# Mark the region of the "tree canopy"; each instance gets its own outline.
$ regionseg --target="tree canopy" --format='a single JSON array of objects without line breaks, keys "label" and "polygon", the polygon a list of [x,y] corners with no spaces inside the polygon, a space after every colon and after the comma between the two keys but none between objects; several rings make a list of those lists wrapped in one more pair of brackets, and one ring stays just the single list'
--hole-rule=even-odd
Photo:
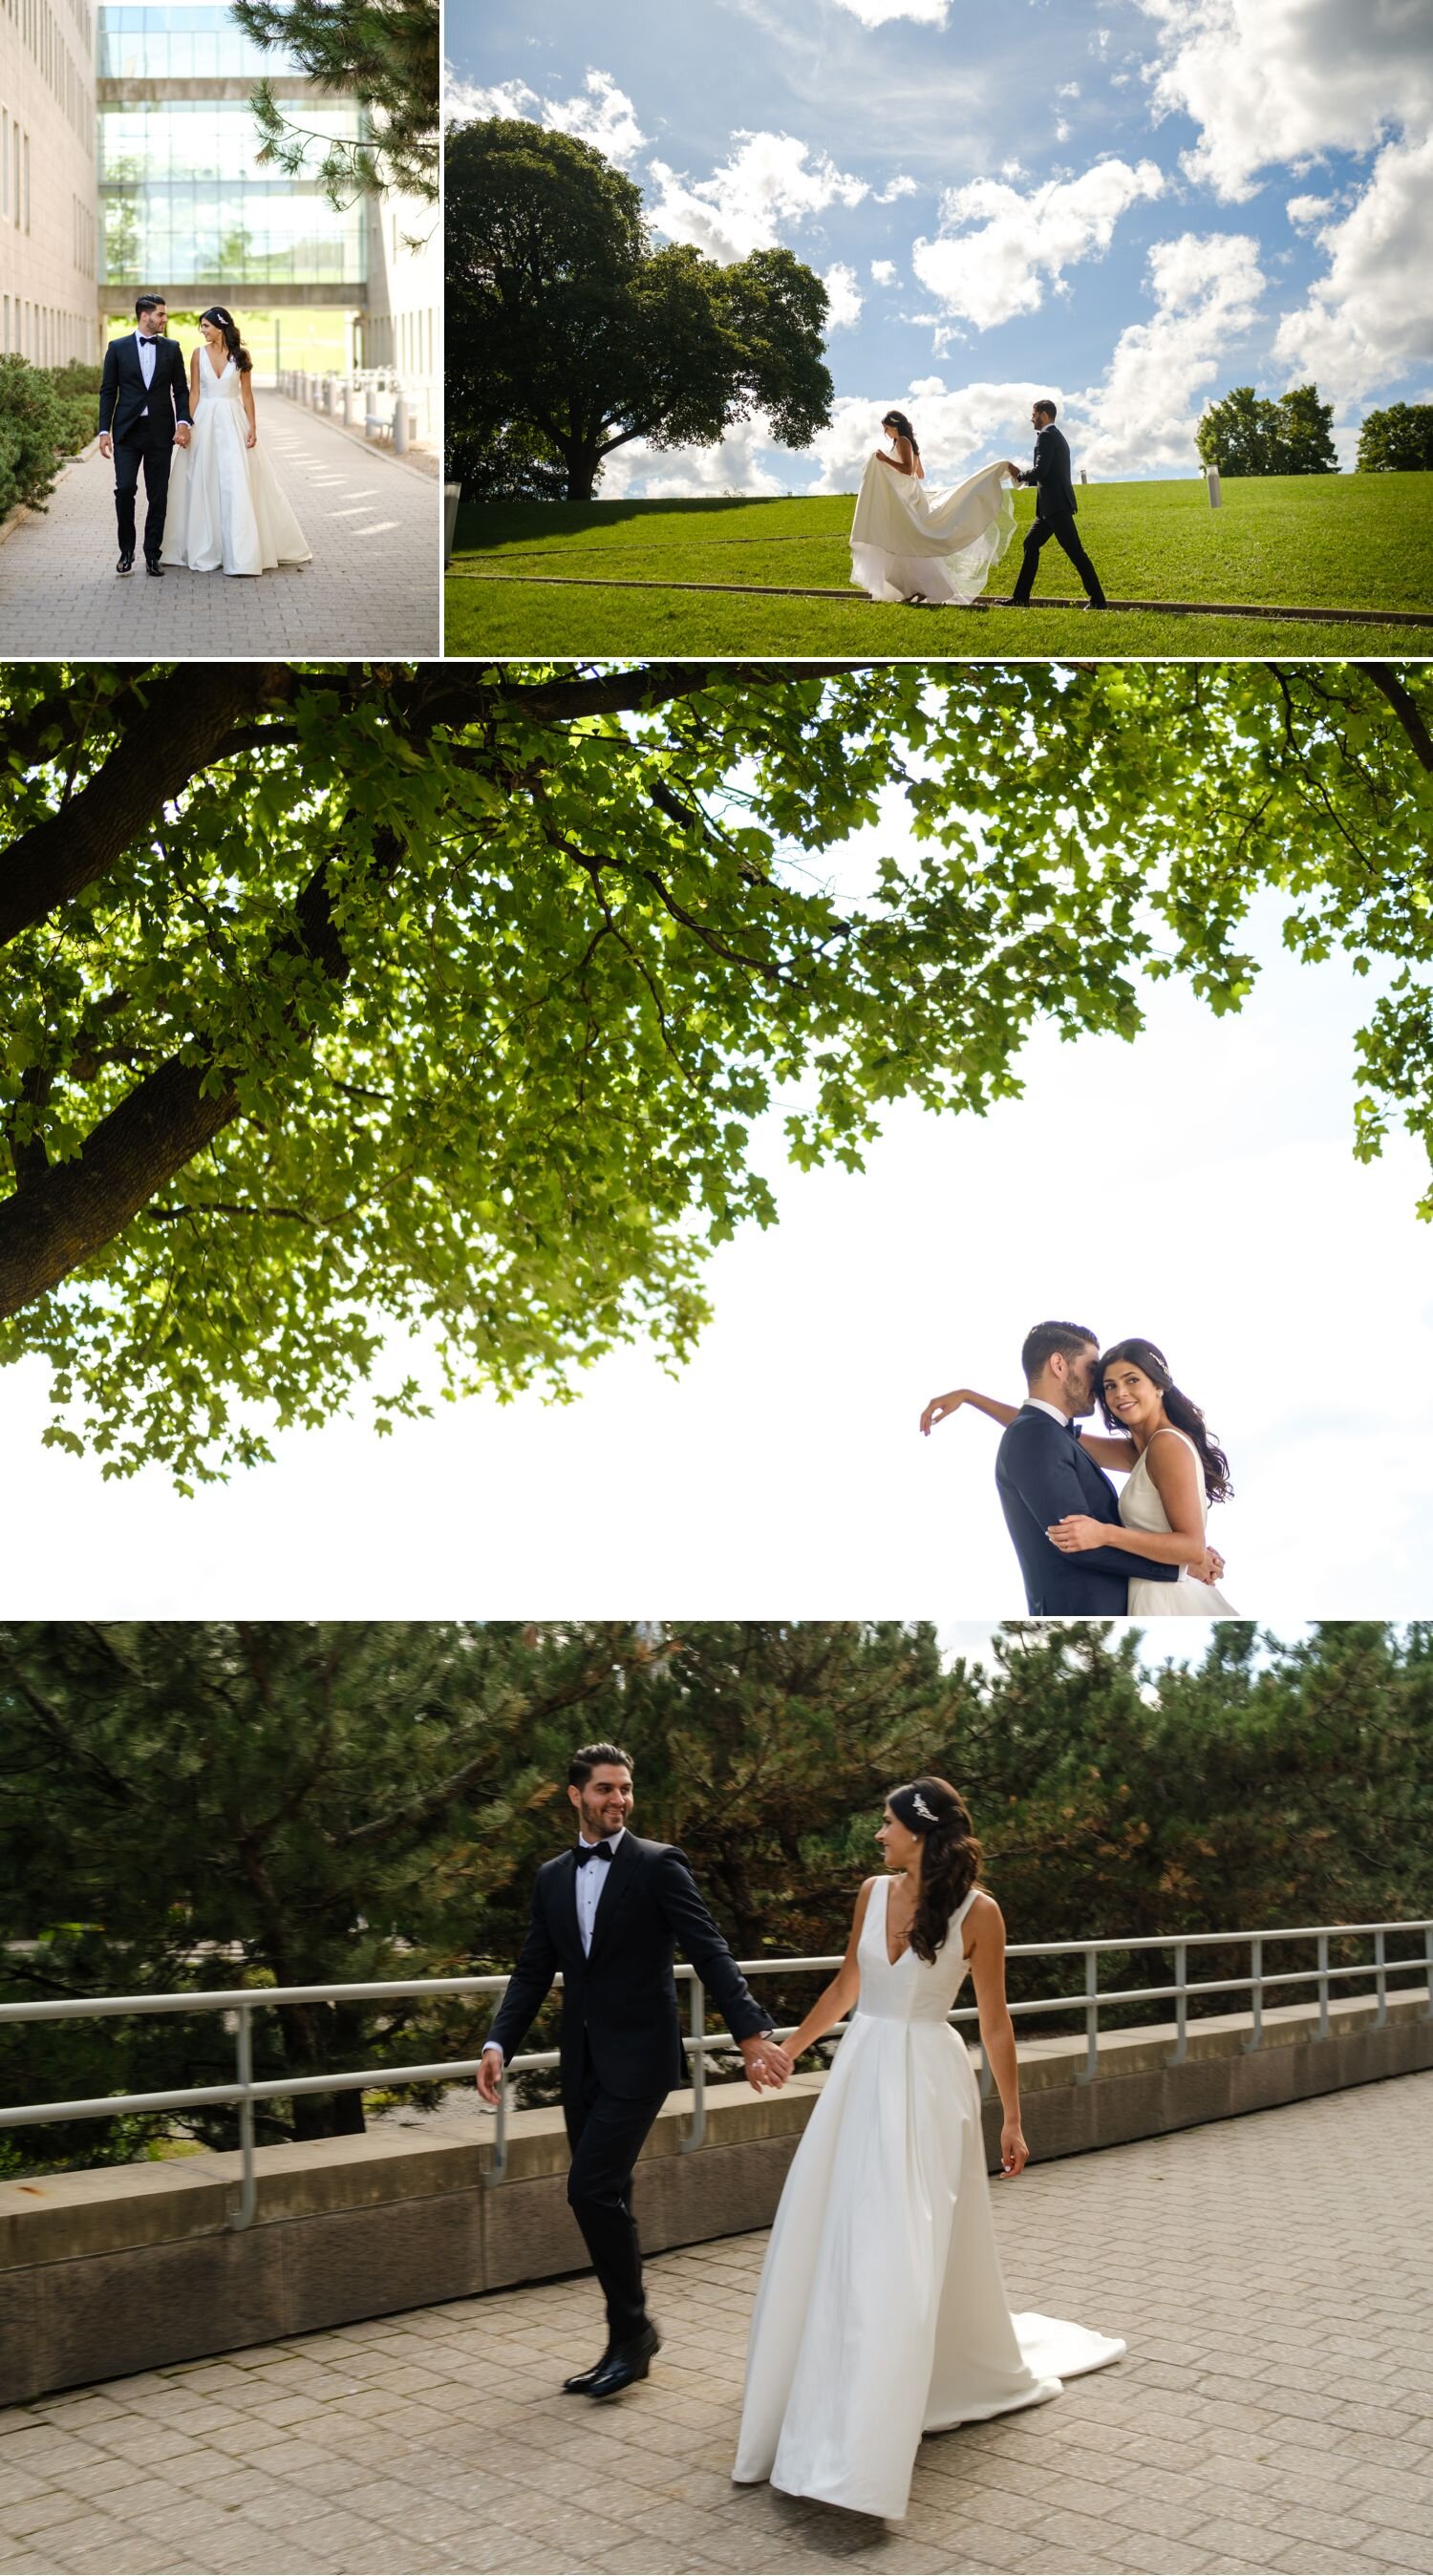
[{"label": "tree canopy", "polygon": [[[502,1972],[512,1966],[525,1928],[533,1873],[572,1833],[563,1783],[573,1745],[610,1734],[634,1755],[638,1832],[679,1842],[738,1957],[819,1956],[841,1950],[859,1882],[879,1865],[873,1837],[887,1788],[927,1767],[966,1793],[1013,1943],[1128,1940],[1105,1964],[1105,1986],[1164,1982],[1170,1961],[1154,1944],[1181,1934],[1426,1916],[1426,1785],[1433,1742],[1433,1628],[1327,1622],[1286,1646],[1237,1621],[1218,1625],[1199,1664],[1147,1667],[1128,1623],[1010,1623],[989,1662],[943,1664],[925,1623],[730,1622],[625,1624],[16,1623],[0,1626],[0,1984],[6,2000]],[[64,2099],[226,2080],[233,2047],[214,2015],[0,2028],[0,2100]],[[273,2077],[472,2055],[491,2019],[485,1999],[421,1997],[376,2006],[286,2007],[254,2017],[256,2073]],[[0,2135],[0,2171],[129,2155],[170,2116]],[[279,2097],[261,2110],[261,2136],[316,2135],[363,2124],[358,2093]],[[1070,1962],[1012,1961],[1012,1993],[1033,2000],[1071,1991]],[[811,1986],[789,1977],[763,1987],[779,2018],[799,2018]],[[232,2143],[232,2112],[184,2115],[201,2140]],[[1245,1953],[1206,1952],[1207,1975],[1239,1974]],[[1279,1966],[1311,1966],[1313,1944],[1280,1955]],[[1112,2007],[1110,2020],[1151,2018],[1148,2006]]]},{"label": "tree canopy", "polygon": [[[0,1139],[14,1183],[0,1203],[0,1359],[47,1358],[56,1414],[46,1437],[122,1473],[158,1458],[184,1483],[266,1457],[269,1426],[320,1425],[366,1381],[377,1426],[422,1407],[406,1335],[437,1347],[448,1388],[570,1394],[584,1362],[637,1337],[678,1365],[704,1321],[703,1254],[775,1205],[749,1151],[754,1121],[777,1103],[793,1160],[858,1167],[890,1101],[972,1113],[1020,1092],[1019,1052],[1033,1025],[1135,1036],[1148,980],[1182,975],[1216,1012],[1238,1009],[1258,972],[1240,931],[1256,894],[1275,889],[1295,954],[1398,961],[1359,1038],[1353,1151],[1368,1160],[1400,1117],[1433,1155],[1431,680],[1416,664],[970,664],[333,667],[258,663],[6,665],[0,673],[0,749],[10,782],[0,840]],[[886,797],[891,839],[867,896],[838,902],[820,864]]]},{"label": "tree canopy", "polygon": [[[291,58],[326,92],[355,99],[367,110],[365,134],[352,141],[316,134],[277,102],[271,81],[261,82],[252,102],[262,141],[258,159],[290,174],[316,178],[334,205],[343,206],[361,194],[397,191],[435,205],[439,194],[440,0],[233,0],[232,16],[256,44]],[[314,143],[323,144],[322,158],[314,164]]]},{"label": "tree canopy", "polygon": [[1360,428],[1357,463],[1359,471],[1433,471],[1433,403],[1411,404],[1401,403],[1368,412]]},{"label": "tree canopy", "polygon": [[822,356],[828,297],[819,278],[784,248],[763,248],[725,267],[684,243],[654,248],[642,218],[640,190],[591,146],[523,120],[488,119],[453,129],[447,144],[445,191],[447,408],[451,453],[483,491],[508,486],[516,469],[522,490],[543,491],[543,459],[561,461],[567,498],[589,500],[606,457],[635,438],[657,448],[718,442],[725,430],[761,410],[784,445],[804,447],[829,417],[834,386]]},{"label": "tree canopy", "polygon": [[1276,402],[1259,396],[1252,387],[1238,387],[1221,400],[1207,406],[1198,423],[1196,438],[1201,462],[1229,476],[1285,476],[1339,471],[1338,458],[1332,435],[1333,405],[1320,402],[1315,384],[1287,390]]}]

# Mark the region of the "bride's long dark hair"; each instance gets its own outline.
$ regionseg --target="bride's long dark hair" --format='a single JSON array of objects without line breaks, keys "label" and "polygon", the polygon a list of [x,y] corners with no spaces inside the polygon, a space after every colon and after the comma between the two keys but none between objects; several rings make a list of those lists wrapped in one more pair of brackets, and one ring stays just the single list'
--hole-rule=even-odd
[{"label": "bride's long dark hair", "polygon": [[1099,1360],[1096,1376],[1099,1403],[1106,1422],[1115,1432],[1124,1429],[1104,1398],[1104,1382],[1107,1369],[1122,1361],[1138,1367],[1159,1390],[1168,1421],[1193,1441],[1201,1461],[1207,1500],[1213,1502],[1231,1498],[1233,1490],[1228,1459],[1208,1430],[1202,1410],[1175,1384],[1166,1358],[1156,1345],[1140,1337],[1128,1338],[1111,1347]]},{"label": "bride's long dark hair", "polygon": [[923,1845],[920,1890],[910,1938],[911,1947],[926,1964],[932,1965],[949,1932],[951,1918],[979,1876],[983,1856],[964,1800],[949,1782],[933,1775],[923,1775],[888,1792],[886,1805],[901,1824],[921,1837]]},{"label": "bride's long dark hair", "polygon": [[234,360],[241,375],[252,371],[252,361],[249,353],[241,343],[239,330],[231,314],[226,309],[216,305],[208,308],[199,316],[200,323],[217,327],[222,333],[228,353]]},{"label": "bride's long dark hair", "polygon": [[883,416],[881,425],[884,429],[894,427],[898,434],[908,440],[916,456],[919,457],[920,451],[911,422],[904,414],[896,410],[890,410]]}]

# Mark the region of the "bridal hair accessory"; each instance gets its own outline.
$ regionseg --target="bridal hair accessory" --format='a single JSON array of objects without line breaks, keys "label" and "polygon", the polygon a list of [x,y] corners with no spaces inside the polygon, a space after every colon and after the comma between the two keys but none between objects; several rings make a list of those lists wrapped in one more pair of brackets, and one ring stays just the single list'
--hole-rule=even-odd
[{"label": "bridal hair accessory", "polygon": [[916,1812],[932,1824],[939,1821],[935,1813],[928,1805],[918,1791],[912,1791],[912,1802]]}]

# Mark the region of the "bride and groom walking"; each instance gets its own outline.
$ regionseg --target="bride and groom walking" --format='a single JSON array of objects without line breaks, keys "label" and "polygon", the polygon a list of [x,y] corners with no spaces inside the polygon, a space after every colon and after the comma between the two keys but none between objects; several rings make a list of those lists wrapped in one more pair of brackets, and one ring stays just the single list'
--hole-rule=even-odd
[{"label": "bride and groom walking", "polygon": [[[921,1416],[922,1435],[966,1405],[1004,1425],[996,1463],[997,1489],[1022,1572],[1030,1613],[1047,1616],[1237,1616],[1217,1587],[1225,1566],[1205,1537],[1206,1506],[1232,1494],[1228,1460],[1207,1429],[1203,1413],[1175,1383],[1168,1362],[1155,1344],[1139,1337],[1123,1340],[1101,1355],[1095,1335],[1079,1325],[1049,1320],[1031,1329],[1020,1351],[1028,1397],[1017,1407],[964,1387],[932,1399]],[[1111,1436],[1092,1436],[1078,1427],[1098,1402]],[[1117,1498],[1107,1468],[1127,1477]]]},{"label": "bride and groom walking", "polygon": [[912,424],[904,414],[892,409],[881,419],[891,450],[874,450],[864,472],[851,529],[852,582],[879,600],[929,605],[971,605],[1014,536],[1014,510],[1007,483],[1035,488],[1035,518],[1025,537],[1021,567],[1009,604],[1028,605],[1042,549],[1053,537],[1079,574],[1091,609],[1107,606],[1100,581],[1078,535],[1076,501],[1068,442],[1056,425],[1057,405],[1043,398],[1032,406],[1031,421],[1036,434],[1032,465],[1025,470],[1008,460],[985,467],[935,503],[926,494],[923,462]]},{"label": "bride and groom walking", "polygon": [[564,2381],[568,2392],[606,2402],[646,2378],[662,2340],[647,2313],[632,2193],[635,2162],[668,2092],[688,2081],[672,1969],[679,1943],[726,2020],[755,2089],[780,2088],[800,2054],[851,2016],[784,2185],[754,2306],[733,2477],[873,2515],[902,2518],[921,2437],[1059,2396],[1064,2379],[1120,2358],[1124,2343],[1043,2316],[1010,2314],[992,2226],[977,2077],[948,2017],[968,1973],[974,1985],[982,2039],[1003,2106],[1001,2174],[1018,2176],[1029,2157],[1021,2127],[1016,2048],[1004,1987],[1005,1931],[999,1908],[978,1882],[981,1856],[963,1800],[947,1782],[926,1774],[889,1792],[877,1834],[889,1872],[864,1882],[840,1971],[783,2048],[703,1904],[682,1851],[631,1834],[632,1763],[622,1748],[606,1742],[580,1748],[568,1771],[579,1842],[538,1870],[529,1933],[486,2044],[476,2084],[489,2106],[558,1972],[563,1976],[560,2080],[572,2159],[567,2193],[606,2301],[608,2343],[598,2363]]},{"label": "bride and groom walking", "polygon": [[299,523],[258,440],[250,358],[231,314],[213,305],[198,318],[202,345],[193,352],[186,376],[182,353],[166,336],[167,310],[164,298],[144,293],[135,300],[136,330],[108,343],[99,398],[99,452],[114,463],[120,576],[135,568],[137,488],[142,471],[147,496],[143,549],[146,573],[159,578],[168,566],[249,576],[311,559]]}]

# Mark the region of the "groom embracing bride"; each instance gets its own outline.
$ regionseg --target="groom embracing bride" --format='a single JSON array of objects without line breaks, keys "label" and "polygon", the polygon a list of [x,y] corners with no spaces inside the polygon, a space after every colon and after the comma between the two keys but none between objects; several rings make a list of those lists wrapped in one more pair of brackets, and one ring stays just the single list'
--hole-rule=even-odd
[{"label": "groom embracing bride", "polygon": [[99,401],[99,453],[107,460],[113,457],[119,546],[117,573],[128,576],[135,564],[137,486],[142,468],[146,492],[144,555],[147,573],[160,578],[169,484],[174,447],[188,445],[192,427],[188,381],[180,349],[166,338],[167,309],[164,298],[147,292],[135,299],[136,330],[110,342],[105,352]]}]

